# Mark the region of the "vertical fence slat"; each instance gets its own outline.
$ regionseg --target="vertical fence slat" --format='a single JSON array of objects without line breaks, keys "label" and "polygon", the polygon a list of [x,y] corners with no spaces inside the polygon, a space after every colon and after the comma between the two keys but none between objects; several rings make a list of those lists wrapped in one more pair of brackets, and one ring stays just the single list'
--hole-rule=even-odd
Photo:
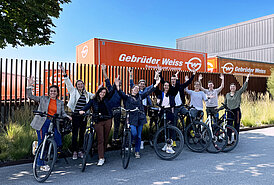
[{"label": "vertical fence slat", "polygon": [[17,98],[18,88],[17,90],[18,83],[17,79],[18,65],[18,59],[16,59],[15,64],[15,96],[14,103],[15,101],[14,107],[15,105],[15,111],[17,108],[17,101],[18,103]]},{"label": "vertical fence slat", "polygon": [[10,101],[9,106],[9,116],[11,116],[12,110],[11,112],[12,104],[13,95],[12,91],[13,87],[12,89],[13,85],[12,87],[13,82],[12,84],[13,79],[12,81],[13,75],[12,71],[13,65],[13,59],[11,59],[10,66],[10,85],[9,83],[10,87],[10,99],[9,103]]}]

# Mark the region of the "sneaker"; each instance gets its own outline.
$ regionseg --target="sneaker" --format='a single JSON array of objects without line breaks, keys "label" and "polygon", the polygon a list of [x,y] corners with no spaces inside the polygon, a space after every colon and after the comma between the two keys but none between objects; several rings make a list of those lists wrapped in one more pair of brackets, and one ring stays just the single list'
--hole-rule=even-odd
[{"label": "sneaker", "polygon": [[45,166],[40,166],[40,170],[42,171],[46,171],[46,172],[50,170],[50,166],[48,165],[43,165]]},{"label": "sneaker", "polygon": [[140,149],[144,149],[144,141],[141,141]]},{"label": "sneaker", "polygon": [[172,148],[171,146],[167,146],[166,149],[166,153],[170,154],[174,154],[175,152]]},{"label": "sneaker", "polygon": [[100,158],[97,164],[97,166],[102,166],[104,164],[105,160],[103,157],[101,160]]},{"label": "sneaker", "polygon": [[165,152],[167,148],[167,144],[166,143],[162,149],[162,151],[164,151]]},{"label": "sneaker", "polygon": [[138,159],[140,158],[140,153],[138,152],[135,153],[135,158]]},{"label": "sneaker", "polygon": [[83,152],[81,151],[79,152],[78,153],[78,157],[83,158]]},{"label": "sneaker", "polygon": [[73,154],[73,155],[72,159],[75,160],[78,158],[76,150]]},{"label": "sneaker", "polygon": [[176,147],[176,143],[177,142],[173,141],[172,146],[175,147]]}]

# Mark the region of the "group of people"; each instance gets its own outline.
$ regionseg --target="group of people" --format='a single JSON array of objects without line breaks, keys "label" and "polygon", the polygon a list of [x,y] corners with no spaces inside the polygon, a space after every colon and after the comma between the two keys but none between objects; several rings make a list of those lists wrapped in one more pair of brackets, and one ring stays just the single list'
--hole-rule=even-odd
[{"label": "group of people", "polygon": [[[184,106],[186,102],[185,97],[185,93],[190,94],[190,104],[197,110],[194,115],[203,110],[203,100],[206,104],[206,112],[216,115],[216,109],[218,105],[218,95],[224,87],[224,76],[220,74],[221,84],[216,90],[212,81],[208,81],[208,89],[203,88],[201,82],[203,77],[199,74],[198,81],[194,81],[194,90],[189,90],[188,87],[192,82],[196,74],[196,70],[191,77],[185,76],[185,82],[181,83],[178,78],[179,70],[171,77],[170,81],[164,79],[160,69],[155,71],[154,82],[149,87],[144,79],[139,80],[138,84],[134,84],[133,77],[133,71],[129,68],[130,84],[130,95],[122,91],[122,81],[117,77],[112,86],[106,71],[106,65],[102,64],[101,67],[105,81],[106,87],[100,86],[95,94],[86,91],[83,80],[77,80],[74,87],[65,70],[61,65],[60,67],[63,73],[64,79],[69,95],[69,100],[67,105],[71,112],[73,112],[72,116],[67,115],[64,110],[64,102],[58,99],[59,93],[59,88],[55,85],[50,86],[48,96],[36,96],[32,94],[33,85],[34,81],[33,77],[28,79],[27,96],[33,100],[39,102],[38,110],[53,115],[57,113],[72,120],[72,141],[73,159],[82,158],[83,154],[82,148],[87,121],[84,116],[80,116],[92,109],[94,115],[100,115],[94,117],[95,127],[98,143],[98,152],[99,160],[97,165],[102,166],[105,161],[104,154],[106,150],[109,134],[112,127],[112,118],[114,123],[113,142],[119,140],[119,132],[121,111],[113,111],[122,105],[127,109],[134,109],[138,107],[139,111],[131,112],[129,117],[131,126],[132,139],[135,143],[135,157],[140,159],[140,150],[143,125],[147,123],[146,116],[148,107],[153,105],[149,95],[154,92],[157,98],[157,105],[171,111],[167,111],[167,118],[170,124],[177,126],[178,113],[187,114],[187,110]],[[249,78],[249,74],[243,86],[237,92],[235,83],[230,84],[230,92],[226,94],[224,103],[231,109],[235,116],[235,121],[234,125],[239,133],[241,114],[240,106],[241,100],[241,94],[247,89],[247,85]],[[47,133],[50,122],[49,118],[36,115],[30,125],[37,131],[38,141],[38,145],[42,142],[45,135]],[[55,139],[58,147],[62,148],[62,141],[58,126],[55,129]],[[171,146],[161,149],[168,153],[175,153]],[[162,83],[163,89],[158,88],[159,83]],[[40,163],[42,169],[48,168]],[[173,142],[173,148],[177,144]],[[232,121],[228,124],[233,125]],[[228,117],[234,117],[229,114]]]}]

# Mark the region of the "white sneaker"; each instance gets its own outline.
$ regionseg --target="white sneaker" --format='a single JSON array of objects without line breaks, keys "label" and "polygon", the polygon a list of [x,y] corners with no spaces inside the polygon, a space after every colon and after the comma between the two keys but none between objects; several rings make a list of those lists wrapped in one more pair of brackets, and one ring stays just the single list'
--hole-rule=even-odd
[{"label": "white sneaker", "polygon": [[170,154],[174,154],[175,152],[172,148],[171,146],[167,146],[166,149],[166,153]]},{"label": "white sneaker", "polygon": [[98,166],[102,166],[104,164],[105,160],[104,157],[103,159],[99,159],[98,163],[97,164]]},{"label": "white sneaker", "polygon": [[144,141],[141,141],[140,149],[144,149]]},{"label": "white sneaker", "polygon": [[45,166],[40,166],[40,170],[42,171],[46,171],[46,172],[50,170],[50,166],[48,165],[43,165]]},{"label": "white sneaker", "polygon": [[162,149],[162,151],[164,151],[165,152],[167,148],[167,144],[166,143]]}]

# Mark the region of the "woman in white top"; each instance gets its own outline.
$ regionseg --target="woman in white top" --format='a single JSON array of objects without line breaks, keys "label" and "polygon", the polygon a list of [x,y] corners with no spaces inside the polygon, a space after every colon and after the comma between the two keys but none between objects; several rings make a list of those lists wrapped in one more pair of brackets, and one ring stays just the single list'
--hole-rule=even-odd
[{"label": "woman in white top", "polygon": [[[82,108],[89,102],[89,100],[93,98],[94,94],[90,93],[85,90],[84,82],[81,80],[77,80],[74,87],[71,81],[67,75],[65,70],[63,66],[60,66],[61,69],[63,73],[65,83],[67,88],[70,95],[70,97],[69,101],[67,105],[75,115],[72,115],[72,141],[73,159],[77,159],[77,157],[79,157],[83,158],[83,153],[82,149],[84,137],[84,135],[86,128],[87,121],[85,120],[83,116],[77,115]],[[77,140],[79,134],[79,142],[78,144]]]}]

